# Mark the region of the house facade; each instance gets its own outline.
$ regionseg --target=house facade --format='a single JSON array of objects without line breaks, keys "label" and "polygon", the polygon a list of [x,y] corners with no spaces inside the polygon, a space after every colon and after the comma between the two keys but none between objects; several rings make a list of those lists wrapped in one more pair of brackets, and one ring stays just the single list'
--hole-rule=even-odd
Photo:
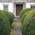
[{"label": "house facade", "polygon": [[0,0],[0,10],[5,10],[9,12],[12,12],[15,16],[16,18],[16,16],[19,17],[19,14],[22,9],[27,8],[31,8],[31,4],[32,6],[34,4],[35,6],[35,3],[32,2],[35,2],[35,0]]}]

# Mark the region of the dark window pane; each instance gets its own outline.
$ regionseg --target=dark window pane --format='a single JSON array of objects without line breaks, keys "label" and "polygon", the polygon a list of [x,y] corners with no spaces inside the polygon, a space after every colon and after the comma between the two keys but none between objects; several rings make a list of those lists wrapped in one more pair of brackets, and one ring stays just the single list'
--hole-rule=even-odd
[{"label": "dark window pane", "polygon": [[8,5],[4,5],[4,10],[7,11],[8,11]]},{"label": "dark window pane", "polygon": [[31,6],[32,9],[35,9],[35,6]]}]

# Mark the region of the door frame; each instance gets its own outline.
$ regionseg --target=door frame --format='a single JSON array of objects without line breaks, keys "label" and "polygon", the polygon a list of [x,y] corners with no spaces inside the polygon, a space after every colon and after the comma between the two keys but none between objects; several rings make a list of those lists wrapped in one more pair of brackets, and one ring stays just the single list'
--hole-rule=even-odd
[{"label": "door frame", "polygon": [[16,16],[16,4],[25,4],[25,2],[14,2],[14,5],[15,9],[14,7],[15,11],[15,17],[19,17],[21,16]]},{"label": "door frame", "polygon": [[[23,6],[23,2],[16,2],[16,4],[22,4]],[[21,17],[19,15],[15,17]]]}]

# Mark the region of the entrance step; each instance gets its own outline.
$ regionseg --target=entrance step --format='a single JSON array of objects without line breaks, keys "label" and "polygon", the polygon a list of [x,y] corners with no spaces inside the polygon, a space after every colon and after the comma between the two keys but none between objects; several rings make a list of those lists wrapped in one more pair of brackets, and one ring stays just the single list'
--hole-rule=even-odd
[{"label": "entrance step", "polygon": [[18,16],[16,16],[14,20],[15,21],[20,21],[20,17]]}]

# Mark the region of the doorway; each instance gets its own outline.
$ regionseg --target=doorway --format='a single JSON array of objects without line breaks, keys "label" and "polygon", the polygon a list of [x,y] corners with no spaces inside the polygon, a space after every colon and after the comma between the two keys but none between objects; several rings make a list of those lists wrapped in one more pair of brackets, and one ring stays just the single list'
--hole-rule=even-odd
[{"label": "doorway", "polygon": [[23,8],[23,4],[16,4],[16,16],[19,16],[20,14],[20,12]]}]

